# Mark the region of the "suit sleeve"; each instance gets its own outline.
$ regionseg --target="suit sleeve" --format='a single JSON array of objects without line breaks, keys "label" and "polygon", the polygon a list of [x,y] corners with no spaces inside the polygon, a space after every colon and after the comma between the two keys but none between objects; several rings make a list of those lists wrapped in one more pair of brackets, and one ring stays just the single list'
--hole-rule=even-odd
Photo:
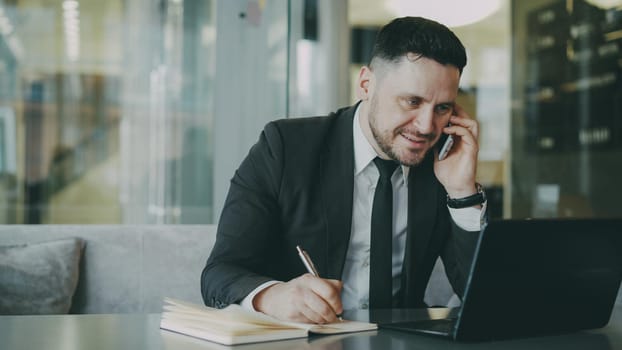
[{"label": "suit sleeve", "polygon": [[[468,231],[458,226],[452,217],[446,204],[447,195],[443,188],[439,196],[439,211],[444,214],[441,215],[444,228],[443,229],[448,235],[441,252],[441,256],[448,279],[455,293],[461,298],[463,297],[469,275],[473,261],[481,230],[473,231]],[[486,212],[484,212],[485,218],[487,218]]]},{"label": "suit sleeve", "polygon": [[463,297],[478,240],[480,231],[465,231],[455,224],[453,220],[449,219],[451,223],[449,237],[442,252],[442,259],[448,279],[455,293],[461,298]]},{"label": "suit sleeve", "polygon": [[278,255],[280,230],[280,219],[278,200],[283,164],[283,148],[281,135],[276,123],[269,123],[262,132],[258,141],[251,149],[232,178],[229,190],[218,225],[216,241],[201,276],[201,290],[203,299],[206,305],[221,308],[233,303],[238,303],[249,293],[259,285],[276,277],[268,274],[273,270],[274,260],[270,258]]}]

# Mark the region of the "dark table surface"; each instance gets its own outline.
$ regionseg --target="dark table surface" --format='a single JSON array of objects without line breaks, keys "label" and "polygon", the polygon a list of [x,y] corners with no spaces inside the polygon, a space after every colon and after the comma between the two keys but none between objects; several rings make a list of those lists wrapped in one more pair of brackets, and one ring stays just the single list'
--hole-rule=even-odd
[{"label": "dark table surface", "polygon": [[[228,347],[165,331],[159,329],[160,314],[113,314],[111,315],[61,315],[39,316],[0,316],[0,348],[4,350],[67,350],[82,349],[95,350],[130,349],[134,350],[149,349],[230,349]],[[307,339],[300,339],[243,345],[232,348],[239,349],[346,349],[360,350],[373,349],[378,350],[401,349],[587,349],[591,350],[604,349],[622,349],[622,305],[617,305],[609,324],[604,328],[561,335],[490,342],[468,343],[460,343],[430,336],[418,335],[382,329],[376,331],[330,336],[312,336]],[[395,320],[416,318],[429,313],[424,310],[395,310],[381,317],[391,317]],[[344,314],[348,318],[354,318],[365,321],[370,317],[363,312]],[[431,310],[431,316],[436,317],[442,314],[444,310]]]}]

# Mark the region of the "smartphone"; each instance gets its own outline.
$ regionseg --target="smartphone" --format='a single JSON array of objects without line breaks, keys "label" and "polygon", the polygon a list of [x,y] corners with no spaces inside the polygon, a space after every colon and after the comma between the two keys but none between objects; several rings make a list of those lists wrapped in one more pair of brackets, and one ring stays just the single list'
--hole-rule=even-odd
[{"label": "smartphone", "polygon": [[446,157],[454,143],[453,136],[444,133],[439,141],[439,144],[443,144],[439,152],[438,156],[438,160],[440,161],[446,158]]}]

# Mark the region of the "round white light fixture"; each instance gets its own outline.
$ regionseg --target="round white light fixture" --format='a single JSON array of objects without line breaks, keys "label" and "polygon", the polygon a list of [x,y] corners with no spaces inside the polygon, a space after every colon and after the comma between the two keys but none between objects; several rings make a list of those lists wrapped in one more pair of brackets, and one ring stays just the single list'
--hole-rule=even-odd
[{"label": "round white light fixture", "polygon": [[480,21],[498,11],[501,5],[500,0],[473,0],[469,1],[461,0],[388,0],[386,3],[387,9],[397,16],[418,16],[423,17],[437,21],[449,27],[456,27],[471,24]]},{"label": "round white light fixture", "polygon": [[622,6],[622,0],[585,0],[589,3],[602,9],[609,9],[613,8],[620,7]]}]

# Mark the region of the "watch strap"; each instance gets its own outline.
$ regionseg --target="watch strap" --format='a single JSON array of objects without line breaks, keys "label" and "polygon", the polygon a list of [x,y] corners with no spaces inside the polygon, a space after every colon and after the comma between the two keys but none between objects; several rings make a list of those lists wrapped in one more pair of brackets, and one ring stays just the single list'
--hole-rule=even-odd
[{"label": "watch strap", "polygon": [[471,207],[476,205],[480,205],[486,202],[486,196],[484,191],[482,187],[479,183],[475,183],[477,191],[475,194],[466,197],[460,198],[452,198],[447,195],[447,206],[451,208],[457,209]]}]

